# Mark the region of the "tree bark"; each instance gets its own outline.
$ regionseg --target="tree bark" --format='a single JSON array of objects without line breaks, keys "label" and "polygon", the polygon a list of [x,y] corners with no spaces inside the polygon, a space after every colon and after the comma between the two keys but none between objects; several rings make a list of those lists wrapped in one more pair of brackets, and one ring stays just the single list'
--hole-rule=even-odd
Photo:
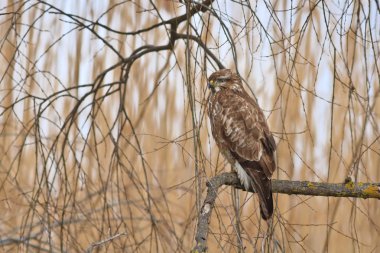
[{"label": "tree bark", "polygon": [[[368,183],[354,182],[349,179],[342,183],[327,183],[304,181],[272,180],[272,189],[273,193],[279,193],[291,195],[293,194],[302,195],[338,197],[373,198],[380,199],[380,183]],[[205,252],[207,249],[207,245],[208,227],[219,188],[223,185],[228,185],[245,191],[238,178],[236,173],[231,172],[229,173],[223,173],[212,178],[206,183],[207,187],[207,194],[198,217],[198,222],[195,240],[196,240],[196,245],[191,252]],[[252,189],[248,192],[254,192]]]}]

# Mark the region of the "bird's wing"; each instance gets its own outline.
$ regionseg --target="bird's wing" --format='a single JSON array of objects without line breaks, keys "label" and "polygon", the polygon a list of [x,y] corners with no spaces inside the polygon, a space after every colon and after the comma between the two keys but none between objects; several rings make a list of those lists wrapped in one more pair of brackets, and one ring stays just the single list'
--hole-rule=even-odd
[{"label": "bird's wing", "polygon": [[261,216],[266,220],[272,216],[273,210],[273,205],[271,185],[271,176],[276,167],[274,155],[276,146],[273,138],[266,123],[264,115],[258,105],[251,99],[236,93],[230,90],[225,90],[214,95],[209,111],[214,138],[220,148],[227,150],[240,165],[252,180],[251,181],[253,187],[258,194],[260,206]]},{"label": "bird's wing", "polygon": [[266,175],[270,177],[275,169],[274,152],[276,147],[274,139],[270,132],[263,114],[258,105],[245,97],[231,90],[227,90],[222,92],[218,92],[213,99],[212,106],[210,113],[210,119],[212,119],[213,133],[215,140],[223,147],[236,154],[237,161],[254,161],[259,162]]}]

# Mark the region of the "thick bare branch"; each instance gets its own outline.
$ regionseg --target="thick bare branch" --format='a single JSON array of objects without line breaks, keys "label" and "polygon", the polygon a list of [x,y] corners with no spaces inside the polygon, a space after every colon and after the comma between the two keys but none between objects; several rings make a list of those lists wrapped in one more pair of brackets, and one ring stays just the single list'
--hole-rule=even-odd
[{"label": "thick bare branch", "polygon": [[[355,183],[350,180],[347,180],[343,183],[327,183],[304,181],[272,180],[272,189],[273,193],[279,193],[291,195],[295,194],[300,195],[322,196],[339,197],[371,198],[375,198],[380,199],[380,183]],[[207,243],[208,227],[210,220],[213,207],[214,207],[217,196],[218,189],[223,185],[227,185],[244,190],[236,174],[234,173],[223,173],[210,179],[207,183],[208,191],[198,218],[198,223],[196,235],[196,245],[193,250],[193,252],[205,252],[207,248]]]}]

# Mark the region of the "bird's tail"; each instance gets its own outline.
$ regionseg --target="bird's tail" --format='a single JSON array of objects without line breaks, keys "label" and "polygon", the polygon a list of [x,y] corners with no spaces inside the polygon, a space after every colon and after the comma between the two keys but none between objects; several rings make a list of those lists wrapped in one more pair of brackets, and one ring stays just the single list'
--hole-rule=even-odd
[{"label": "bird's tail", "polygon": [[271,218],[273,214],[273,203],[272,190],[271,179],[267,177],[265,173],[261,170],[260,169],[250,168],[251,169],[246,169],[246,171],[250,176],[253,180],[252,181],[252,185],[259,198],[259,202],[261,215],[264,220],[267,220]]},{"label": "bird's tail", "polygon": [[[268,199],[260,200],[260,207],[261,217],[265,220],[267,220],[271,218],[273,214],[273,202],[272,191],[270,190],[269,198]],[[259,197],[260,199],[260,196]]]}]

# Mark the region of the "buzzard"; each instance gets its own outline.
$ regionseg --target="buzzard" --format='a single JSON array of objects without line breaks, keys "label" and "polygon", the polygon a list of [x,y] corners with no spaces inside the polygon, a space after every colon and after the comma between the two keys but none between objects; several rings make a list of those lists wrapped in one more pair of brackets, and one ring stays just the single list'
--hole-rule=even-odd
[{"label": "buzzard", "polygon": [[261,215],[264,220],[270,219],[273,213],[273,205],[271,181],[271,177],[276,167],[276,158],[275,156],[276,144],[267,124],[263,113],[255,100],[244,90],[240,77],[235,73],[228,69],[222,69],[212,74],[208,80],[208,86],[211,90],[208,105],[208,113],[211,124],[212,134],[221,152],[235,170],[242,184],[246,190],[253,188],[258,195]]}]

